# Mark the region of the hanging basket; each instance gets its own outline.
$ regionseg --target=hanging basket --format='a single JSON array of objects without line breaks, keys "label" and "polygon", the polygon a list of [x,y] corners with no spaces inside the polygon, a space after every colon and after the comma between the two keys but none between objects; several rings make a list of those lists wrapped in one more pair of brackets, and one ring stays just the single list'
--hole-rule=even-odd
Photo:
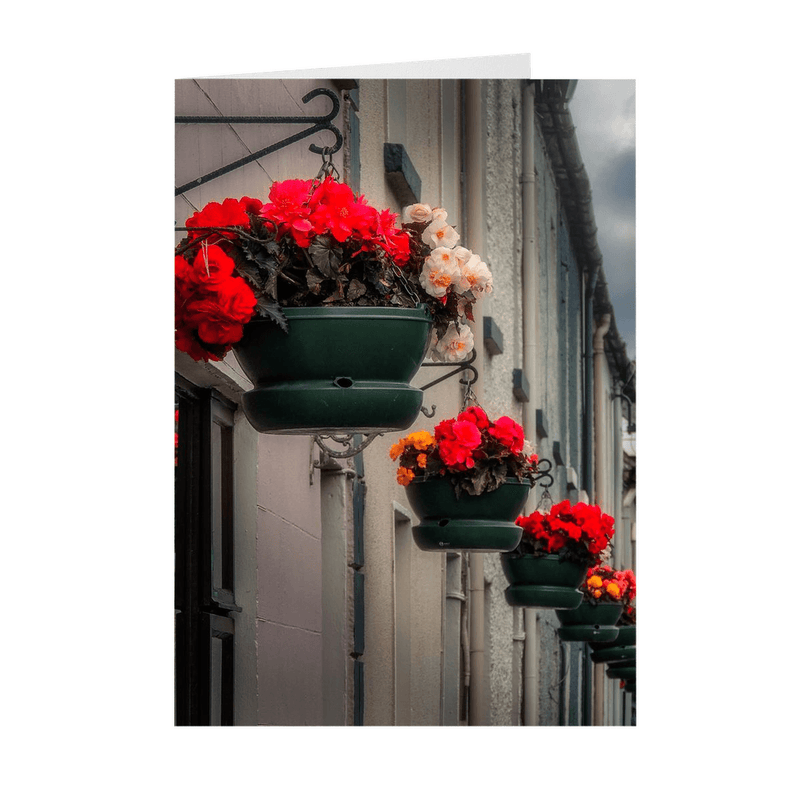
[{"label": "hanging basket", "polygon": [[620,663],[635,660],[636,648],[636,625],[630,625],[624,626],[618,625],[618,635],[615,641],[611,643],[591,643],[592,652],[591,658],[594,663]]},{"label": "hanging basket", "polygon": [[256,387],[242,395],[244,414],[255,429],[263,433],[312,435],[316,434],[369,433],[406,429],[415,421],[421,407],[424,392],[408,385],[421,364],[428,346],[432,324],[431,314],[427,306],[420,305],[412,309],[389,307],[306,307],[281,309],[287,318],[289,331],[285,332],[271,320],[256,318],[245,325],[243,338],[233,347],[243,370]]},{"label": "hanging basket", "polygon": [[606,674],[609,679],[616,680],[620,679],[627,681],[636,679],[636,668],[635,663],[625,666],[616,665],[611,665],[606,669]]},{"label": "hanging basket", "polygon": [[409,504],[421,522],[412,529],[414,540],[419,548],[426,551],[508,552],[514,549],[521,541],[522,529],[514,523],[523,508],[532,485],[532,481],[509,478],[496,490],[473,496],[463,491],[458,499],[451,482],[446,476],[427,479],[415,478],[406,488]]},{"label": "hanging basket", "polygon": [[561,624],[558,634],[562,641],[611,642],[616,641],[620,629],[616,625],[623,611],[622,603],[601,603],[594,605],[585,600],[575,610],[557,610],[556,614]]},{"label": "hanging basket", "polygon": [[558,555],[550,555],[538,556],[530,554],[517,555],[504,553],[501,557],[502,568],[510,585],[505,590],[506,599],[510,606],[537,607],[559,609],[575,609],[582,603],[583,595],[579,588],[586,575],[586,567],[571,561],[559,560]]}]

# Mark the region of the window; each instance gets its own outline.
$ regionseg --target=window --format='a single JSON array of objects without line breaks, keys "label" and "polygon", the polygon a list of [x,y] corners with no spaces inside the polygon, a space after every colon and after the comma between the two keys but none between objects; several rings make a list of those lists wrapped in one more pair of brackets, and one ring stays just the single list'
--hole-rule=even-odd
[{"label": "window", "polygon": [[236,407],[213,389],[201,389],[176,375],[175,397],[176,425],[175,496],[175,725],[233,725],[233,668],[234,622],[229,612],[241,610],[234,601],[233,584],[233,416]]}]

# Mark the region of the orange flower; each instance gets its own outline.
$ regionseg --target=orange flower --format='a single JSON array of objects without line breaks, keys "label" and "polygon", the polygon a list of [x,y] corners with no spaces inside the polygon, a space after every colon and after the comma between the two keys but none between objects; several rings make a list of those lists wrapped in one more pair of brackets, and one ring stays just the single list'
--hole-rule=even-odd
[{"label": "orange flower", "polygon": [[415,432],[406,437],[403,441],[414,446],[418,450],[424,450],[435,444],[435,438],[428,432],[423,430],[421,431]]},{"label": "orange flower", "polygon": [[397,474],[397,481],[400,485],[407,486],[415,476],[414,472],[411,470],[403,467],[399,467]]},{"label": "orange flower", "polygon": [[621,593],[620,587],[617,583],[613,582],[609,582],[606,588],[607,593],[612,597],[619,598]]},{"label": "orange flower", "polygon": [[422,430],[410,434],[391,447],[389,453],[393,461],[402,455],[406,448],[413,446],[416,450],[422,451],[436,444],[433,436],[426,431]]},{"label": "orange flower", "polygon": [[597,589],[592,592],[594,596],[594,597],[598,598],[601,596],[602,592],[601,590]]},{"label": "orange flower", "polygon": [[601,587],[603,583],[602,579],[597,575],[593,575],[587,582],[587,586],[593,589]]},{"label": "orange flower", "polygon": [[427,453],[419,453],[417,456],[417,463],[419,467],[425,469],[427,462]]},{"label": "orange flower", "polygon": [[389,453],[392,460],[396,460],[403,452],[405,448],[404,440],[403,440],[393,445],[390,449]]}]

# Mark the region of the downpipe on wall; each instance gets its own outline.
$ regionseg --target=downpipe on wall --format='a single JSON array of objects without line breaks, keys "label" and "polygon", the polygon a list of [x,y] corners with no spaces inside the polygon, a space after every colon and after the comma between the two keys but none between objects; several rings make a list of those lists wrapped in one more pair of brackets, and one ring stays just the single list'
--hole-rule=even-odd
[{"label": "downpipe on wall", "polygon": [[[607,456],[607,435],[605,415],[604,390],[602,378],[605,361],[604,341],[611,324],[611,314],[604,314],[594,333],[593,340],[593,361],[595,452],[596,503],[602,508],[608,508],[608,476],[605,467]],[[604,676],[603,664],[594,664],[594,684],[596,688],[593,706],[593,725],[601,727],[604,723],[604,702],[607,688]]]},{"label": "downpipe on wall", "polygon": [[[523,369],[531,385],[535,387],[537,318],[538,260],[536,233],[536,194],[537,190],[535,164],[535,83],[527,80],[522,89],[522,134],[521,138],[522,158],[522,173],[520,179],[522,187],[522,225],[523,229],[522,266],[523,310]],[[524,614],[523,675],[523,724],[527,726],[538,725],[539,707],[537,612],[533,609],[525,608]],[[523,426],[526,431],[535,431],[535,403],[528,402],[523,405]]]},{"label": "downpipe on wall", "polygon": [[[484,194],[485,152],[483,133],[485,126],[482,95],[483,88],[481,80],[464,80],[463,111],[465,122],[465,152],[466,194],[467,202],[463,212],[469,237],[469,247],[474,252],[485,253],[485,240],[484,236],[485,216],[483,205]],[[484,554],[472,552],[469,557],[469,710],[468,719],[469,725],[490,725],[490,713],[487,683],[484,614],[485,587],[484,568]],[[478,365],[479,377],[484,370]],[[475,336],[477,342],[481,341],[483,337]],[[480,391],[480,378],[476,388]]]}]

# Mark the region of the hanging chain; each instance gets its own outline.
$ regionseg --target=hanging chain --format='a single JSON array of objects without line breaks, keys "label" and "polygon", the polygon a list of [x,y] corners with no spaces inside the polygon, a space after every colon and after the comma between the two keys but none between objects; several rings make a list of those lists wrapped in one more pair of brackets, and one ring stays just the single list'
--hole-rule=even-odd
[{"label": "hanging chain", "polygon": [[398,265],[392,262],[392,269],[399,279],[403,287],[414,300],[415,305],[419,305],[421,301],[419,297],[406,277]]},{"label": "hanging chain", "polygon": [[476,396],[472,388],[473,383],[477,380],[477,371],[473,368],[469,368],[473,373],[473,377],[460,379],[460,383],[465,386],[464,395],[460,411],[463,412],[468,407],[474,405],[480,405]]},{"label": "hanging chain", "polygon": [[335,180],[339,180],[340,174],[333,162],[333,148],[329,147],[322,148],[322,165],[312,184],[312,191],[326,178],[333,175]]},{"label": "hanging chain", "polygon": [[545,487],[534,511],[540,511],[544,514],[547,514],[552,507],[553,501],[548,489]]}]

